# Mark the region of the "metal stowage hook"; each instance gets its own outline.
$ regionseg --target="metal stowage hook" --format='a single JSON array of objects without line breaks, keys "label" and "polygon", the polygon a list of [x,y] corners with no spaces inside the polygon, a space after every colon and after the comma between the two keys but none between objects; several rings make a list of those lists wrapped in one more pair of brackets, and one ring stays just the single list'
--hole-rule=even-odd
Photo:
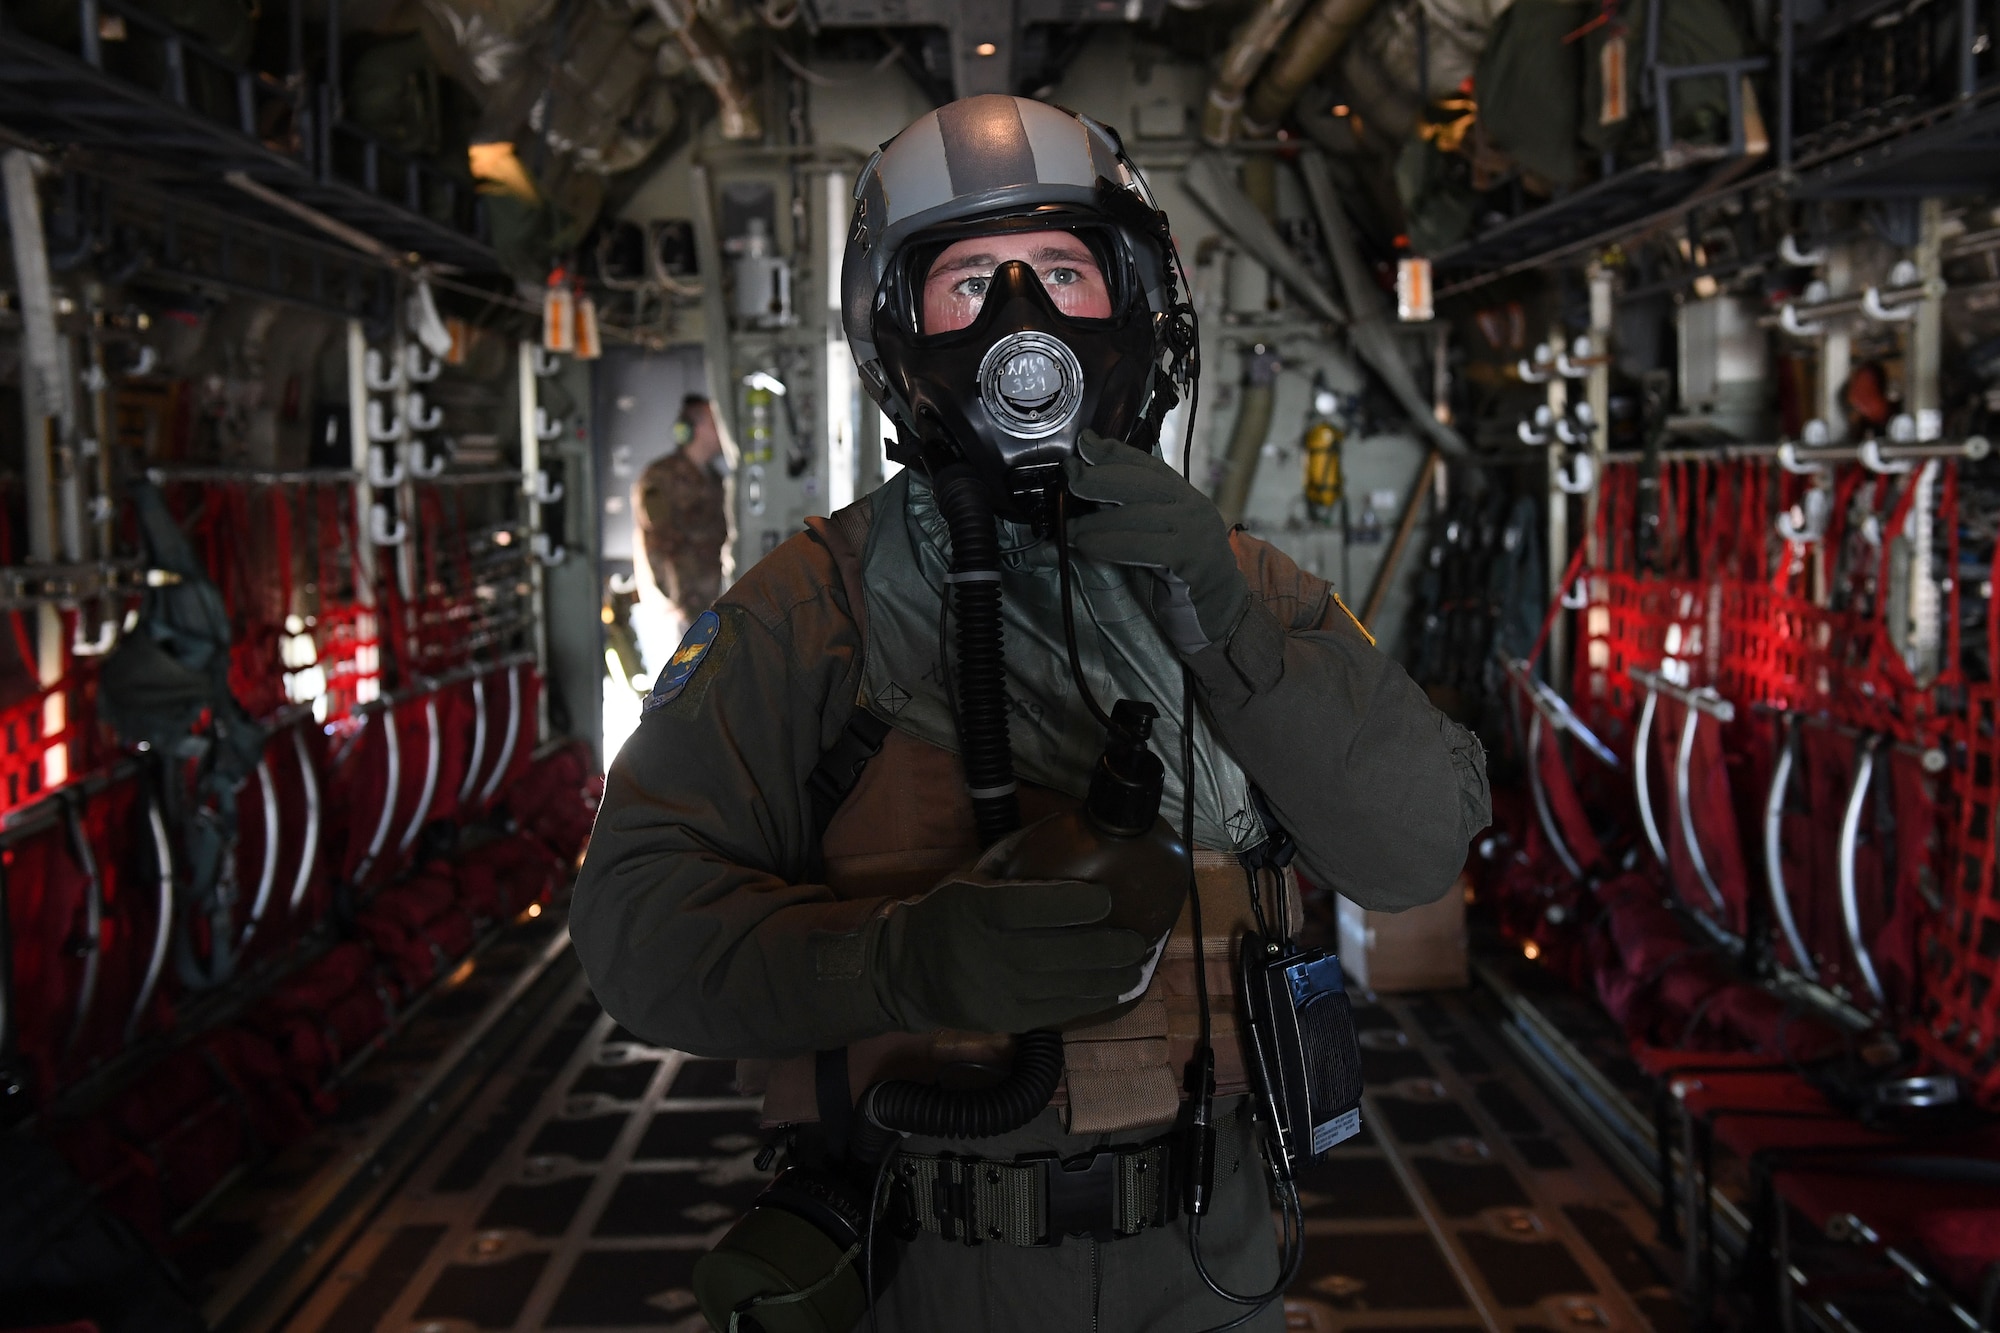
[{"label": "metal stowage hook", "polygon": [[427,403],[419,391],[410,391],[405,400],[405,415],[412,431],[432,431],[442,425],[444,414],[442,407]]},{"label": "metal stowage hook", "polygon": [[1858,447],[1857,454],[1859,460],[1869,471],[1884,475],[1896,475],[1913,471],[1916,461],[1907,458],[1895,460],[1885,459],[1881,452],[1881,441],[1874,439],[1864,440]]},{"label": "metal stowage hook", "polygon": [[367,480],[372,488],[390,490],[402,485],[405,479],[405,469],[401,458],[391,449],[372,445],[368,451]]},{"label": "metal stowage hook", "polygon": [[1517,427],[1517,437],[1522,443],[1530,445],[1543,445],[1548,443],[1551,428],[1555,421],[1553,409],[1545,404],[1537,406],[1531,417],[1520,422]]},{"label": "metal stowage hook", "polygon": [[385,443],[400,439],[404,432],[400,413],[391,417],[389,408],[383,399],[371,399],[367,405],[366,428],[370,442]]},{"label": "metal stowage hook", "polygon": [[449,449],[441,451],[434,462],[430,461],[424,443],[418,440],[411,440],[404,448],[405,466],[410,476],[419,480],[430,480],[439,476],[445,471],[449,458]]},{"label": "metal stowage hook", "polygon": [[530,346],[532,371],[539,378],[549,378],[558,373],[561,364],[557,356],[539,346]]},{"label": "metal stowage hook", "polygon": [[79,613],[73,629],[71,649],[74,655],[80,657],[104,656],[118,642],[120,625],[118,619],[114,616],[104,618],[98,625],[95,638],[85,638],[84,633],[84,617]]},{"label": "metal stowage hook", "polygon": [[561,500],[564,494],[564,485],[561,481],[551,482],[547,469],[537,470],[533,486],[528,492],[528,498],[539,504],[553,504]]},{"label": "metal stowage hook", "polygon": [[1814,543],[1822,540],[1830,517],[1831,503],[1827,492],[1823,488],[1815,487],[1806,492],[1799,502],[1777,516],[1775,525],[1778,535],[1789,543]]},{"label": "metal stowage hook", "polygon": [[385,393],[394,391],[402,387],[402,367],[393,354],[385,354],[379,349],[371,347],[366,350],[364,365],[364,383],[370,392]]},{"label": "metal stowage hook", "polygon": [[1587,447],[1595,433],[1596,424],[1594,411],[1587,401],[1579,401],[1573,405],[1569,415],[1557,419],[1553,425],[1557,439],[1564,444],[1575,447]]},{"label": "metal stowage hook", "polygon": [[531,539],[531,552],[542,565],[552,567],[561,564],[566,558],[566,546],[552,546],[549,534],[545,532],[536,532]]},{"label": "metal stowage hook", "polygon": [[1808,252],[1799,249],[1796,237],[1792,233],[1787,233],[1781,238],[1779,249],[1780,258],[1790,266],[1802,268],[1816,267],[1826,261],[1827,253],[1823,247],[1816,247]]},{"label": "metal stowage hook", "polygon": [[1521,358],[1517,363],[1517,375],[1524,383],[1537,384],[1545,383],[1551,378],[1558,355],[1556,349],[1545,343],[1534,348],[1531,358]]},{"label": "metal stowage hook", "polygon": [[1558,489],[1569,495],[1584,495],[1595,487],[1597,478],[1595,461],[1589,453],[1580,451],[1572,455],[1567,465],[1556,469],[1553,478]]},{"label": "metal stowage hook", "polygon": [[1824,332],[1825,324],[1818,321],[1804,321],[1800,319],[1794,306],[1789,303],[1780,306],[1779,317],[1780,326],[1786,333],[1799,337],[1812,337]]},{"label": "metal stowage hook", "polygon": [[1817,462],[1804,462],[1800,460],[1796,443],[1788,441],[1779,444],[1777,456],[1781,468],[1790,474],[1807,476],[1819,474],[1825,470],[1825,465]]},{"label": "metal stowage hook", "polygon": [[374,544],[381,546],[400,546],[407,538],[407,525],[399,518],[393,520],[393,525],[387,505],[378,501],[370,507],[370,536]]},{"label": "metal stowage hook", "polygon": [[1588,335],[1579,335],[1574,341],[1569,352],[1557,351],[1555,358],[1556,372],[1566,379],[1585,379],[1592,372],[1590,363],[1594,348]]},{"label": "metal stowage hook", "polygon": [[441,358],[430,356],[426,348],[420,343],[412,343],[405,348],[405,369],[409,381],[416,384],[423,384],[435,381],[441,373],[444,363]]},{"label": "metal stowage hook", "polygon": [[1880,289],[1870,285],[1864,292],[1862,298],[1862,309],[1864,314],[1874,320],[1884,322],[1906,322],[1915,318],[1919,302],[1913,301],[1890,307],[1882,303]]}]

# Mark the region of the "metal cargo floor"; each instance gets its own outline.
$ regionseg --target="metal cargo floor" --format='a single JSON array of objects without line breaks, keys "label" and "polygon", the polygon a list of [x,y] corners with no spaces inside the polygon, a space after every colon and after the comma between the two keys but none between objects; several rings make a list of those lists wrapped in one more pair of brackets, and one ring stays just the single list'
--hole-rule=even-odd
[{"label": "metal cargo floor", "polygon": [[[352,1173],[385,1177],[354,1225],[325,1228],[330,1244],[294,1279],[265,1286],[290,1293],[276,1309],[232,1316],[226,1327],[306,1333],[455,1333],[614,1329],[635,1333],[701,1333],[690,1285],[691,1265],[761,1189],[755,1102],[734,1094],[731,1065],[649,1046],[615,1024],[592,999],[571,953],[554,949],[533,983],[538,1011],[506,1039],[428,1143],[397,1162],[347,1163]],[[1386,999],[1359,1009],[1369,1084],[1362,1134],[1302,1175],[1308,1237],[1306,1263],[1287,1304],[1288,1327],[1317,1333],[1385,1333],[1389,1330],[1678,1331],[1688,1324],[1649,1258],[1651,1216],[1511,1056],[1497,1034],[1495,1011],[1473,991]]]}]

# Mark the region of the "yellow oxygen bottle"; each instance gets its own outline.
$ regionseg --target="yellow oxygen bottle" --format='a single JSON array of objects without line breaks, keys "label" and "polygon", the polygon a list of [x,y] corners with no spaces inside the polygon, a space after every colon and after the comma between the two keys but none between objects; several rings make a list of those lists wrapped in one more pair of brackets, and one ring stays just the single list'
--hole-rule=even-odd
[{"label": "yellow oxygen bottle", "polygon": [[1342,495],[1340,446],[1343,436],[1341,431],[1329,421],[1319,418],[1308,429],[1304,443],[1304,494],[1310,519],[1316,524],[1329,524],[1334,521]]}]

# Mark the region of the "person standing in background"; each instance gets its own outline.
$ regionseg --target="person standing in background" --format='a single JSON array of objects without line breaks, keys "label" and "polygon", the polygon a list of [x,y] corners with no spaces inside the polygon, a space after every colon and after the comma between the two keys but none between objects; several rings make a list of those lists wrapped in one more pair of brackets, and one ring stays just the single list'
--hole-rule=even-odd
[{"label": "person standing in background", "polygon": [[644,555],[636,571],[670,601],[683,622],[691,622],[712,605],[720,593],[728,525],[725,485],[727,469],[711,404],[704,396],[688,395],[673,429],[678,448],[650,463],[634,484],[633,511]]}]

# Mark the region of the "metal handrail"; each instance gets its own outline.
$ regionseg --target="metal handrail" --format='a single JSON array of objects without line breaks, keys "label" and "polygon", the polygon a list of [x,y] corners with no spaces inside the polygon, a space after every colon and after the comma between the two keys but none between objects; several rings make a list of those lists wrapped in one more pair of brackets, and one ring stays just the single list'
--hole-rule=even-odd
[{"label": "metal handrail", "polygon": [[[1973,436],[1961,441],[1943,441],[1914,444],[1900,444],[1864,441],[1849,445],[1802,446],[1794,442],[1722,443],[1660,450],[1655,457],[1659,462],[1714,462],[1795,460],[1801,464],[1863,462],[1866,446],[1878,461],[1945,459],[1979,460],[1991,453],[1991,442],[1982,436]],[[1622,450],[1605,453],[1602,460],[1609,466],[1638,466],[1646,460],[1646,451]]]},{"label": "metal handrail", "polygon": [[1711,687],[1686,687],[1670,680],[1657,671],[1634,667],[1626,669],[1628,677],[1650,690],[1674,699],[1693,709],[1706,713],[1726,724],[1735,720],[1736,707]]},{"label": "metal handrail", "polygon": [[67,822],[72,851],[85,873],[87,884],[84,954],[84,971],[77,990],[77,1003],[70,1031],[64,1044],[64,1055],[72,1053],[81,1041],[94,1008],[101,966],[103,916],[105,907],[102,878],[97,860],[81,818],[79,801],[72,794],[62,801],[63,816]]},{"label": "metal handrail", "polygon": [[1513,682],[1519,686],[1538,712],[1559,730],[1569,732],[1592,754],[1607,766],[1615,770],[1621,766],[1616,754],[1577,716],[1560,694],[1547,684],[1531,675],[1527,662],[1497,655],[1504,671]]},{"label": "metal handrail", "polygon": [[306,825],[299,863],[289,901],[288,912],[296,911],[309,885],[316,862],[321,822],[321,796],[317,774],[304,742],[302,729],[294,729],[292,733],[295,753],[299,767],[306,808]]},{"label": "metal handrail", "polygon": [[[1733,721],[1737,713],[1734,705],[1709,686],[1690,688],[1667,679],[1662,673],[1641,668],[1628,668],[1627,676],[1647,689],[1650,706],[1655,696],[1663,695],[1681,702],[1686,708],[1681,735],[1677,746],[1674,776],[1678,820],[1695,874],[1716,912],[1726,918],[1728,907],[1703,852],[1691,810],[1691,765],[1693,749],[1701,718],[1706,715],[1723,724]],[[1649,827],[1649,836],[1657,838],[1657,830]]]},{"label": "metal handrail", "polygon": [[1849,944],[1864,983],[1878,1010],[1886,1005],[1886,995],[1864,936],[1860,915],[1859,894],[1856,864],[1861,816],[1874,775],[1879,737],[1869,736],[1862,740],[1855,773],[1844,811],[1839,840],[1839,881],[1843,919]]},{"label": "metal handrail", "polygon": [[265,913],[276,881],[280,847],[280,822],[275,782],[267,759],[260,755],[256,768],[264,822],[264,842],[258,887],[254,898],[250,916],[243,929],[237,946],[239,953],[249,946]]},{"label": "metal handrail", "polygon": [[170,842],[158,801],[148,799],[148,823],[158,863],[158,915],[153,946],[141,986],[135,998],[123,1029],[123,1042],[128,1045],[134,1040],[161,978],[171,937],[174,914],[175,884]]},{"label": "metal handrail", "polygon": [[1768,888],[1776,918],[1791,949],[1800,974],[1813,983],[1819,982],[1817,966],[1804,941],[1792,910],[1783,868],[1783,848],[1782,833],[1784,800],[1794,765],[1796,730],[1792,715],[1788,715],[1764,810],[1763,844]]},{"label": "metal handrail", "polygon": [[1560,833],[1539,772],[1538,753],[1545,723],[1543,713],[1536,708],[1530,722],[1527,739],[1527,762],[1530,790],[1539,820],[1558,858],[1573,879],[1583,879],[1583,869]]},{"label": "metal handrail", "polygon": [[517,669],[509,669],[507,673],[509,696],[508,722],[503,737],[502,746],[494,767],[480,793],[479,802],[483,805],[491,801],[496,793],[501,779],[509,766],[518,741],[521,721],[521,692]]},{"label": "metal handrail", "polygon": [[[1682,732],[1677,749],[1675,777],[1679,820],[1691,863],[1704,890],[1717,914],[1727,917],[1727,904],[1708,866],[1691,811],[1691,763],[1694,743],[1702,716],[1706,714],[1722,718],[1721,714],[1699,706],[1691,699],[1684,717]],[[1714,695],[1714,701],[1727,704],[1719,695]]]},{"label": "metal handrail", "polygon": [[428,740],[424,783],[410,821],[398,845],[399,852],[407,852],[416,840],[433,802],[440,770],[440,750],[441,736],[436,694],[432,693],[425,701],[425,710]]},{"label": "metal handrail", "polygon": [[1658,691],[1648,688],[1635,732],[1633,748],[1633,766],[1634,788],[1644,834],[1659,863],[1664,867],[1668,862],[1668,853],[1651,804],[1648,749],[1653,722],[1657,711]]},{"label": "metal handrail", "polygon": [[488,726],[486,701],[483,676],[475,676],[472,681],[472,689],[475,717],[472,747],[457,799],[461,806],[469,801],[478,781],[479,770],[484,758]]}]

